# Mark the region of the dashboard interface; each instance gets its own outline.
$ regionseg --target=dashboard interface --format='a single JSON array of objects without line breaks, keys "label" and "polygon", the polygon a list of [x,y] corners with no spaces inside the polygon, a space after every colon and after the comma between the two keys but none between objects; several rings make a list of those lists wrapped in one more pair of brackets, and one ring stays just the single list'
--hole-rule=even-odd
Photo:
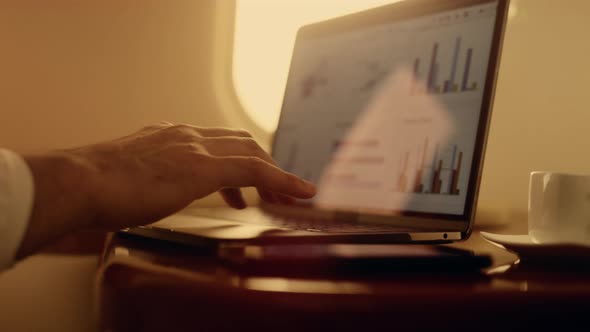
[{"label": "dashboard interface", "polygon": [[411,212],[456,215],[464,214],[482,107],[498,6],[497,1],[341,32],[298,40],[295,47],[280,120],[273,148],[273,156],[281,167],[317,184],[319,195],[307,202],[319,208],[389,214]]}]

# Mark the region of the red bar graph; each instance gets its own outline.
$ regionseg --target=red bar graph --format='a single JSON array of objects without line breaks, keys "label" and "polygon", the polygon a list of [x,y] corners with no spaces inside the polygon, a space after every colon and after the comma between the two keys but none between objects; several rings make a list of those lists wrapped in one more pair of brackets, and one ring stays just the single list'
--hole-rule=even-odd
[{"label": "red bar graph", "polygon": [[459,150],[458,145],[450,145],[443,149],[437,145],[432,152],[428,138],[426,138],[423,144],[414,153],[406,152],[400,160],[400,166],[394,191],[404,193],[425,194],[458,195],[461,193],[459,187],[462,174],[463,152]]}]

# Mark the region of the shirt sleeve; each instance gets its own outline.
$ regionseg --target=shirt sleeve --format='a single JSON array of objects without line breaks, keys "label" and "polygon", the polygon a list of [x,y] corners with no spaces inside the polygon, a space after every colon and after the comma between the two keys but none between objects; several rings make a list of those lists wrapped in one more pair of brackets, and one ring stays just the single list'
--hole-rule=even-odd
[{"label": "shirt sleeve", "polygon": [[29,220],[33,205],[34,195],[34,183],[31,171],[27,164],[21,156],[8,150],[0,149],[0,270],[6,269],[14,264],[15,256],[28,226]]}]

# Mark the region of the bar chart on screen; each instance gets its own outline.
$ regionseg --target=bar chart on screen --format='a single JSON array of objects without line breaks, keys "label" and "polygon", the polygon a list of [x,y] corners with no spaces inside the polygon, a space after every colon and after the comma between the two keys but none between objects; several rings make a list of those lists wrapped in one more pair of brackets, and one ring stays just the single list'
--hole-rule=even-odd
[{"label": "bar chart on screen", "polygon": [[279,125],[273,145],[273,157],[283,169],[316,183],[319,193],[310,201],[324,208],[365,209],[438,213],[458,215],[463,214],[473,174],[478,129],[486,89],[496,8],[493,3],[406,20],[396,21],[301,39],[294,52]]},{"label": "bar chart on screen", "polygon": [[[483,90],[483,80],[487,66],[486,60],[490,52],[489,43],[482,42],[482,31],[476,28],[483,22],[488,22],[493,19],[493,10],[486,8],[471,10],[433,17],[429,23],[422,27],[422,38],[414,50],[414,55],[410,60],[410,65],[413,69],[415,79],[423,84],[417,84],[411,87],[411,94],[415,95],[426,94],[447,95],[462,94]],[[470,25],[473,29],[465,28]],[[440,31],[446,31],[442,35]]]},{"label": "bar chart on screen", "polygon": [[442,147],[438,144],[431,144],[427,137],[421,146],[419,146],[413,151],[408,151],[399,157],[399,170],[393,191],[403,193],[441,195],[458,195],[462,192],[459,188],[459,178],[464,175],[461,172],[464,159],[462,150],[455,144]]},{"label": "bar chart on screen", "polygon": [[[413,85],[411,88],[411,94],[416,95],[425,94],[446,94],[476,91],[480,86],[479,82],[471,78],[474,54],[478,51],[472,47],[465,47],[462,36],[457,36],[453,42],[444,44],[439,42],[434,42],[431,47],[429,56],[417,57],[413,60],[413,71],[416,82],[425,82],[424,85]],[[445,63],[440,59],[445,47],[447,52],[453,54]]]}]

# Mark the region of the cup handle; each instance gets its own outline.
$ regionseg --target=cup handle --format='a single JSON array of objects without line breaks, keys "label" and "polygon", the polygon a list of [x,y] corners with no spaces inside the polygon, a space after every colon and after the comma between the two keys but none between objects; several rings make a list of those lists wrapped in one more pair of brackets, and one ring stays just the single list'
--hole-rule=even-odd
[{"label": "cup handle", "polygon": [[544,172],[532,172],[530,175],[529,188],[528,211],[528,217],[529,233],[534,232],[535,225],[542,223],[543,218],[544,194],[548,179],[548,174]]}]

